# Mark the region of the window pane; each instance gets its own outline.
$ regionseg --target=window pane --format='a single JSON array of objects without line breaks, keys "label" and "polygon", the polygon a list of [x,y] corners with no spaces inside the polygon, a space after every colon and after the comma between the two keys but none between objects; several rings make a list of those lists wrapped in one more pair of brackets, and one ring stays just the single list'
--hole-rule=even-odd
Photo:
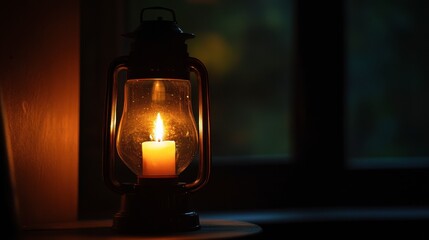
[{"label": "window pane", "polygon": [[387,167],[427,166],[429,162],[429,95],[427,91],[429,87],[429,73],[427,69],[429,65],[429,16],[427,12],[429,2],[424,0],[414,1],[373,1],[349,0],[347,15],[347,54],[348,69],[347,116],[348,150],[349,162],[352,166]]},{"label": "window pane", "polygon": [[260,0],[256,1],[240,0],[231,1],[223,0],[209,0],[163,1],[128,1],[127,12],[127,30],[130,31],[136,28],[139,21],[140,10],[144,7],[159,6],[175,9],[178,24],[183,31],[194,33],[197,37],[187,41],[190,55],[199,59],[205,64],[209,72],[211,99],[212,129],[212,143],[213,155],[219,156],[250,155],[284,155],[289,152],[290,92],[290,68],[292,56],[291,39],[292,28],[291,15],[292,9],[291,1],[275,0]]}]

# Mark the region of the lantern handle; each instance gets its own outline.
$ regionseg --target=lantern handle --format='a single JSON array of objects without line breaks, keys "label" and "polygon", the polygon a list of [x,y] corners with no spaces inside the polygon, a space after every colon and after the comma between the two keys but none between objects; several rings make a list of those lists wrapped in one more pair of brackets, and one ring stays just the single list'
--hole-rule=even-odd
[{"label": "lantern handle", "polygon": [[195,73],[197,78],[198,86],[198,97],[199,101],[198,110],[199,119],[198,117],[199,147],[199,169],[197,178],[193,182],[185,184],[184,186],[188,191],[192,192],[196,191],[206,185],[208,181],[210,175],[211,167],[211,159],[210,136],[210,118],[209,93],[208,74],[206,68],[202,62],[196,58],[188,57],[189,65],[191,72]]},{"label": "lantern handle", "polygon": [[116,146],[115,142],[116,130],[116,116],[117,100],[118,76],[119,72],[128,70],[127,64],[129,59],[126,55],[113,60],[110,65],[108,71],[108,79],[106,91],[106,102],[104,131],[103,156],[103,175],[104,181],[108,188],[115,192],[123,194],[124,193],[132,191],[134,185],[130,184],[122,183],[116,179],[115,171],[116,153]]},{"label": "lantern handle", "polygon": [[171,9],[163,7],[147,7],[149,8],[144,8],[141,10],[140,17],[140,23],[144,22],[143,21],[143,15],[144,11],[149,10],[164,10],[168,11],[172,14],[173,20],[173,22],[177,22],[176,20],[176,16],[174,11]]}]

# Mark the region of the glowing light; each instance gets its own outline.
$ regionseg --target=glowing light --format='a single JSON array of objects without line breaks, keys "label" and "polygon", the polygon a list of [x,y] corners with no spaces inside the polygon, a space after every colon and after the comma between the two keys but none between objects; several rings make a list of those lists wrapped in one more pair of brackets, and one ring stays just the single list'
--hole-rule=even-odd
[{"label": "glowing light", "polygon": [[154,132],[155,137],[155,141],[159,142],[162,141],[164,134],[164,126],[163,121],[160,115],[158,112],[157,117],[154,123],[155,127]]}]

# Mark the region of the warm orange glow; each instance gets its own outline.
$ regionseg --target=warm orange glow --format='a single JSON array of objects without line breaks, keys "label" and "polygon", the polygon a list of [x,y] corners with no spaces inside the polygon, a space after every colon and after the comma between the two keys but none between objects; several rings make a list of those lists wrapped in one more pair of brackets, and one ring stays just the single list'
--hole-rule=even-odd
[{"label": "warm orange glow", "polygon": [[[78,220],[78,185],[79,151],[80,51],[79,1],[65,0],[58,3],[54,12],[50,8],[54,2],[46,1],[10,1],[2,5],[2,19],[16,19],[19,15],[19,21],[7,22],[2,20],[1,29],[9,34],[3,34],[0,61],[2,68],[0,75],[0,90],[3,97],[5,118],[8,123],[10,146],[16,184],[16,195],[19,207],[18,216],[19,223],[27,228],[61,222],[74,222]],[[31,36],[31,41],[20,40],[24,31],[27,36]],[[84,147],[83,152],[94,151],[89,147]],[[2,200],[6,197],[1,195]]]},{"label": "warm orange glow", "polygon": [[157,117],[154,123],[155,127],[154,132],[155,137],[155,141],[159,142],[162,141],[164,134],[164,126],[163,121],[160,115],[158,112]]},{"label": "warm orange glow", "polygon": [[147,178],[160,177],[166,178],[171,177],[175,177],[176,173],[176,167],[175,154],[176,150],[174,141],[163,141],[164,133],[164,126],[163,121],[159,112],[156,119],[154,123],[154,141],[147,141],[142,143],[142,154],[143,168],[142,175]]}]

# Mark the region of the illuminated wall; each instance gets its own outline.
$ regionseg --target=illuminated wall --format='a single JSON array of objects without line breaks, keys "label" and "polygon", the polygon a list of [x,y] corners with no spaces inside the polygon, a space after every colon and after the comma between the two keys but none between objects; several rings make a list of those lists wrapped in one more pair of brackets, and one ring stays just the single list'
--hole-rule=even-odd
[{"label": "illuminated wall", "polygon": [[22,224],[27,225],[74,220],[77,218],[78,155],[79,94],[79,1],[68,0],[60,1],[49,0],[35,1],[11,1],[3,3],[0,12],[1,39],[0,82],[9,128],[15,172],[17,193],[19,204],[19,217]]}]

